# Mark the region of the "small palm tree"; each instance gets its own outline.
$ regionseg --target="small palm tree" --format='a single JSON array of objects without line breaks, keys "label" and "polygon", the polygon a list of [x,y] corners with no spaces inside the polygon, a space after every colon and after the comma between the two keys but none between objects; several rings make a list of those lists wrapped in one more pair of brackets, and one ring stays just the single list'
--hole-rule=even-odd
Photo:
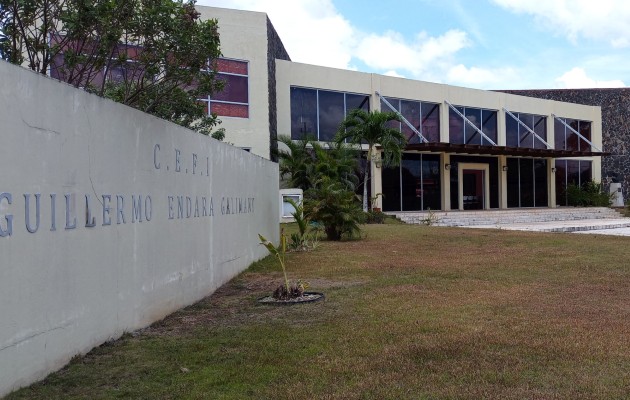
[{"label": "small palm tree", "polygon": [[296,141],[287,136],[279,136],[277,141],[283,144],[285,148],[278,150],[279,166],[280,174],[282,178],[288,177],[288,184],[292,187],[301,189],[305,191],[313,187],[318,180],[324,175],[340,182],[350,190],[354,190],[358,183],[358,179],[355,172],[357,167],[357,151],[344,143],[324,143],[318,142],[311,135]]},{"label": "small palm tree", "polygon": [[286,176],[290,177],[288,181],[290,186],[295,188],[299,188],[305,191],[311,187],[311,182],[314,166],[314,161],[312,148],[314,140],[311,136],[307,136],[297,141],[293,141],[289,136],[279,136],[278,141],[286,146],[289,150],[281,149],[278,152],[280,177],[284,178]]},{"label": "small palm tree", "polygon": [[396,113],[375,111],[369,112],[359,109],[355,109],[349,113],[347,117],[343,120],[339,127],[335,141],[339,143],[347,140],[351,143],[360,145],[365,142],[368,146],[367,159],[364,172],[363,193],[363,210],[368,212],[368,200],[367,187],[372,159],[374,155],[374,149],[377,144],[381,146],[383,153],[383,165],[386,166],[398,165],[404,148],[406,144],[406,137],[397,129],[388,127],[387,123],[391,121],[400,121],[399,117]]}]

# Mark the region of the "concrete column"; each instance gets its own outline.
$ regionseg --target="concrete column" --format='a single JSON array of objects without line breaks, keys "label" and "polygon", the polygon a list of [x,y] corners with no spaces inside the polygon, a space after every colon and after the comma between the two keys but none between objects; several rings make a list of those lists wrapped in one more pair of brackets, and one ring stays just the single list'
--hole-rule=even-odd
[{"label": "concrete column", "polygon": [[498,157],[499,189],[500,198],[499,199],[499,209],[508,209],[507,198],[508,189],[507,186],[507,172],[503,171],[504,167],[507,167],[507,157],[502,155]]},{"label": "concrete column", "polygon": [[372,197],[376,197],[373,207],[377,207],[382,209],[382,196],[376,196],[380,193],[382,193],[382,167],[377,166],[378,163],[380,166],[382,152],[377,152],[374,157],[373,161],[371,164],[371,169],[370,173],[372,178],[371,181],[371,189]]},{"label": "concrete column", "polygon": [[549,207],[553,208],[557,207],[556,190],[556,173],[551,171],[555,171],[555,159],[549,157],[547,160],[548,169],[547,167],[547,174],[549,178],[548,181],[548,201]]},{"label": "concrete column", "polygon": [[450,164],[450,155],[446,153],[442,153],[440,156],[441,180],[442,191],[441,208],[446,211],[451,210],[450,195],[450,170],[445,169],[446,164]]}]

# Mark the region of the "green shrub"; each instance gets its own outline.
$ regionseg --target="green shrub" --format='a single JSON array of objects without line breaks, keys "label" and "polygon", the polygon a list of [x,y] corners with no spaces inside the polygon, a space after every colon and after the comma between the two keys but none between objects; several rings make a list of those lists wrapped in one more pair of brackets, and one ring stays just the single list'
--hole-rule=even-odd
[{"label": "green shrub", "polygon": [[600,207],[609,207],[612,203],[614,194],[603,191],[603,185],[599,182],[588,181],[580,186],[575,184],[568,184],[566,191],[569,206],[578,206],[587,207],[591,206]]},{"label": "green shrub", "polygon": [[304,210],[309,219],[316,221],[324,227],[324,231],[328,240],[341,240],[342,236],[352,237],[360,232],[359,225],[363,218],[363,212],[356,196],[354,192],[349,190],[340,182],[331,180],[330,178],[324,177],[312,188],[305,193],[305,203]]},{"label": "green shrub", "polygon": [[379,210],[372,210],[365,213],[365,223],[370,224],[382,224],[385,222],[386,214]]}]

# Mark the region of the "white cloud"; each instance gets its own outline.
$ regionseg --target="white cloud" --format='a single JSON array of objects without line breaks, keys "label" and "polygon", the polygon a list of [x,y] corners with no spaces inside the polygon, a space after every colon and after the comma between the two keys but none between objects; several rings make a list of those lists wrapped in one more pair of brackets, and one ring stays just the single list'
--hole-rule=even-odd
[{"label": "white cloud", "polygon": [[311,0],[289,1],[265,0],[201,0],[196,3],[202,5],[266,12],[276,29],[293,61],[339,68],[349,69],[353,47],[355,42],[355,30],[351,25],[335,8],[331,0]]},{"label": "white cloud", "polygon": [[391,70],[383,73],[383,75],[400,78],[405,78],[405,76],[401,75],[396,71],[395,70]]},{"label": "white cloud", "polygon": [[475,66],[466,66],[457,61],[458,52],[474,45],[468,33],[457,29],[451,29],[439,35],[432,36],[425,32],[419,32],[413,37],[405,37],[400,33],[392,30],[384,32],[363,32],[349,22],[335,7],[332,0],[293,0],[289,2],[273,0],[199,0],[197,4],[266,12],[274,25],[293,61],[338,68],[357,70],[357,65],[365,65],[369,71],[397,77],[404,77],[481,88],[496,88],[511,87],[516,80],[516,72],[509,68],[486,69]]},{"label": "white cloud", "polygon": [[625,87],[624,82],[620,80],[602,81],[595,80],[587,76],[586,71],[581,68],[575,67],[555,80],[556,84],[559,88],[612,88]]},{"label": "white cloud", "polygon": [[565,36],[574,43],[578,43],[580,38],[591,39],[608,42],[612,47],[621,48],[630,46],[630,23],[630,2],[626,0],[573,0],[569,1],[557,0],[493,0],[494,3],[513,12],[533,15],[543,27]]},{"label": "white cloud", "polygon": [[403,36],[397,32],[389,31],[382,35],[370,34],[364,37],[357,46],[355,56],[364,62],[369,67],[381,70],[402,70],[409,71],[413,76],[418,77],[437,64],[446,62],[458,51],[470,45],[466,33],[458,30],[451,30],[438,37],[432,37],[423,32],[418,34],[412,42],[407,42]]},{"label": "white cloud", "polygon": [[471,44],[466,33],[459,30],[450,30],[439,36],[430,36],[424,32],[419,33],[412,40],[408,40],[398,32],[390,31],[381,34],[361,32],[337,11],[331,0],[294,0],[290,2],[282,2],[275,0],[200,0],[197,4],[266,12],[277,30],[293,61],[346,69],[356,69],[356,61],[362,62],[370,68],[396,77],[406,73],[415,78],[439,78],[443,73],[434,73],[435,69],[443,70],[452,64],[451,60],[456,53]]},{"label": "white cloud", "polygon": [[518,80],[518,74],[516,70],[509,68],[486,69],[473,66],[469,68],[461,64],[449,68],[447,72],[447,78],[450,83],[469,87],[484,88],[500,88],[511,87],[514,82]]}]

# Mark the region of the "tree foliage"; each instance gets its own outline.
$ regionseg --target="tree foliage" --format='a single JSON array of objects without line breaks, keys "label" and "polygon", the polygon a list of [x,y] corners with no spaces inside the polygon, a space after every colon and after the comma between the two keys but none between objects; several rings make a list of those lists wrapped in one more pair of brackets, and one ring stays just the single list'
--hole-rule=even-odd
[{"label": "tree foliage", "polygon": [[356,195],[353,191],[348,190],[342,183],[323,175],[317,183],[305,193],[305,204],[304,208],[305,212],[311,219],[320,223],[324,226],[324,230],[328,240],[338,241],[345,235],[351,237],[359,233],[360,231],[359,223],[363,220],[364,216]]},{"label": "tree foliage", "polygon": [[304,189],[304,213],[308,219],[322,225],[328,240],[340,240],[344,235],[352,236],[359,232],[359,224],[363,217],[358,199],[354,192],[358,182],[357,172],[359,151],[354,149],[342,142],[321,144],[312,137],[307,137],[293,142],[289,137],[281,136],[278,140],[286,147],[278,152],[281,177],[287,178],[289,186]]},{"label": "tree foliage", "polygon": [[290,187],[299,188],[305,191],[315,186],[318,181],[324,176],[339,182],[349,190],[354,190],[358,182],[357,174],[358,162],[358,151],[349,147],[344,143],[333,143],[323,144],[308,136],[296,141],[286,136],[279,136],[278,141],[284,144],[285,149],[280,149],[278,153],[280,174],[282,178],[286,178]]},{"label": "tree foliage", "polygon": [[171,121],[208,135],[219,122],[215,116],[208,116],[204,106],[197,100],[221,89],[221,83],[217,78],[215,60],[221,55],[217,20],[201,21],[194,7],[195,0],[41,0],[0,0],[0,57],[13,63],[24,65],[41,74],[50,74],[70,84]]},{"label": "tree foliage", "polygon": [[340,125],[335,141],[339,143],[343,142],[347,140],[351,143],[358,145],[364,143],[368,144],[367,160],[364,171],[363,194],[363,210],[368,212],[368,199],[367,188],[371,163],[375,155],[375,146],[380,145],[382,152],[382,161],[384,166],[397,165],[401,157],[404,148],[406,144],[406,138],[399,130],[387,126],[388,122],[401,120],[396,113],[375,111],[369,112],[359,109],[355,109],[349,113]]}]

